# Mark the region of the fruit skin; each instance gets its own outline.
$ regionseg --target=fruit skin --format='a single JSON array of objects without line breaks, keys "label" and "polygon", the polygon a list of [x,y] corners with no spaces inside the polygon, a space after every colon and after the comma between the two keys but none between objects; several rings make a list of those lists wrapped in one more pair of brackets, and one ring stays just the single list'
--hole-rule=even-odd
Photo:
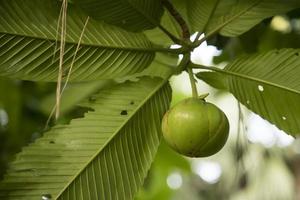
[{"label": "fruit skin", "polygon": [[205,157],[210,156],[218,152],[225,144],[227,140],[229,131],[229,123],[225,114],[215,105],[207,102],[203,99],[195,98],[189,98],[180,102],[168,111],[163,117],[162,126],[163,135],[166,141],[173,149],[179,153],[189,157]]}]

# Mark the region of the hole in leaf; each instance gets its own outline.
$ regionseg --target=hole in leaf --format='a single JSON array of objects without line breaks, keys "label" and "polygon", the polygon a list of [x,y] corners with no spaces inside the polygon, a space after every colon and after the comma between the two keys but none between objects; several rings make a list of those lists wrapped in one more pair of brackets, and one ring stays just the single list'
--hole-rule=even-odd
[{"label": "hole in leaf", "polygon": [[134,101],[131,101],[130,104],[133,105],[134,105]]},{"label": "hole in leaf", "polygon": [[42,200],[51,200],[52,196],[51,194],[43,194],[42,196]]},{"label": "hole in leaf", "polygon": [[284,121],[288,119],[284,116],[282,116],[282,118]]},{"label": "hole in leaf", "polygon": [[55,144],[56,143],[52,140],[48,142],[51,144]]},{"label": "hole in leaf", "polygon": [[295,55],[298,56],[299,56],[299,52],[296,52]]},{"label": "hole in leaf", "polygon": [[261,93],[262,92],[264,91],[264,87],[262,85],[258,85],[258,89]]},{"label": "hole in leaf", "polygon": [[127,110],[122,110],[120,114],[123,115],[127,115],[128,114]]}]

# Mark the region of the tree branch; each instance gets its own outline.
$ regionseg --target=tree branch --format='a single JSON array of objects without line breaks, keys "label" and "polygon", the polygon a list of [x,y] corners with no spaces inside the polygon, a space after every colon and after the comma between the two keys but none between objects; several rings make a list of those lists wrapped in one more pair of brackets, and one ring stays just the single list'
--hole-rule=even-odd
[{"label": "tree branch", "polygon": [[182,32],[182,37],[185,39],[189,39],[190,35],[190,32],[186,22],[185,21],[182,17],[181,15],[169,1],[170,0],[162,0],[162,2],[165,7],[178,23],[181,28]]}]

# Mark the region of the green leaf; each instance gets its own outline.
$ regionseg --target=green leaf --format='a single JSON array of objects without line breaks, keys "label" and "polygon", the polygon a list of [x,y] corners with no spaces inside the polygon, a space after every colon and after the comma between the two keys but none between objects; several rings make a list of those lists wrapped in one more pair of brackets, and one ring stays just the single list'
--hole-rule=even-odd
[{"label": "green leaf", "polygon": [[237,59],[233,62],[225,67],[224,71],[220,70],[214,70],[225,74],[227,77],[228,89],[238,100],[248,108],[261,116],[265,119],[274,124],[279,128],[288,133],[295,136],[300,134],[300,108],[299,104],[300,100],[300,86],[299,82],[300,72],[300,50],[290,49],[284,49],[280,50],[275,50],[265,53],[261,53],[250,56],[245,56]]},{"label": "green leaf", "polygon": [[[161,44],[169,46],[175,43],[159,28],[155,28],[155,29],[145,31],[146,36],[153,42],[157,44]],[[164,14],[161,20],[161,25],[165,28],[171,33],[178,38],[182,37],[181,36],[181,29],[177,22],[176,21],[170,14],[169,12],[164,12]]]},{"label": "green leaf", "polygon": [[153,77],[159,77],[164,79],[168,79],[172,74],[176,68],[178,64],[178,56],[173,54],[167,54],[157,53],[155,58],[151,65],[143,71],[139,73],[134,74],[129,76],[118,79],[115,80],[118,82],[123,82],[127,80],[135,80],[140,77],[146,76]]},{"label": "green leaf", "polygon": [[147,29],[151,29],[155,27],[160,24],[160,19],[163,13],[163,8],[161,0],[103,0],[74,0],[75,4],[79,5],[82,9],[86,11],[89,15],[98,20],[102,20],[110,24],[116,25],[128,30],[133,31],[139,31]]},{"label": "green leaf", "polygon": [[266,18],[276,15],[285,13],[289,11],[300,7],[300,2],[297,0],[229,0],[225,1],[219,0],[188,0],[188,16],[194,30],[199,32],[203,32],[207,34],[211,34],[217,32],[225,36],[232,37],[239,35],[247,31]]},{"label": "green leaf", "polygon": [[227,90],[227,82],[226,84],[227,79],[226,77],[219,73],[211,72],[200,72],[195,76],[200,79],[202,80],[213,87],[217,89],[223,90]]},{"label": "green leaf", "polygon": [[213,16],[218,16],[225,15],[227,10],[231,8],[227,6],[232,4],[233,0],[224,1],[216,0],[188,0],[187,3],[187,10],[189,11],[187,15],[190,23],[194,32],[205,32]]},{"label": "green leaf", "polygon": [[[72,109],[79,103],[88,97],[100,90],[109,85],[114,84],[114,80],[104,80],[100,81],[86,82],[69,84],[64,91],[63,96],[62,94],[60,109],[60,114],[64,114]],[[43,99],[41,103],[40,108],[45,114],[49,115],[51,112],[56,103],[56,93],[53,93]]]},{"label": "green leaf", "polygon": [[178,59],[179,61],[178,55],[157,53],[155,58],[154,60],[149,67],[142,72],[141,72],[139,76],[145,76],[156,77],[160,77],[165,79],[169,77],[173,72],[177,66],[178,64]]},{"label": "green leaf", "polygon": [[[60,6],[58,1],[46,0],[33,0],[29,1],[23,0],[0,0],[0,76],[6,76],[28,80],[41,81],[56,81],[58,72],[59,58],[59,50],[56,42],[58,21]],[[76,57],[71,76],[69,81],[83,81],[101,79],[107,79],[119,77],[143,71],[153,60],[157,47],[153,48],[151,43],[144,34],[127,32],[119,28],[89,19],[81,41],[81,45]],[[66,45],[65,50],[63,67],[65,76],[71,65],[80,36],[87,18],[85,14],[71,5],[68,5]]]},{"label": "green leaf", "polygon": [[89,107],[94,110],[87,113],[84,118],[72,120],[69,125],[55,126],[41,138],[23,149],[17,156],[15,161],[11,163],[9,171],[0,185],[0,199],[20,199],[40,200],[43,195],[51,195],[52,199],[78,199],[82,200],[111,199],[132,199],[142,184],[160,143],[161,133],[160,125],[162,116],[169,106],[171,95],[171,89],[168,83],[161,79],[142,78],[139,82],[126,82],[101,91],[90,101],[83,102],[82,106]]}]

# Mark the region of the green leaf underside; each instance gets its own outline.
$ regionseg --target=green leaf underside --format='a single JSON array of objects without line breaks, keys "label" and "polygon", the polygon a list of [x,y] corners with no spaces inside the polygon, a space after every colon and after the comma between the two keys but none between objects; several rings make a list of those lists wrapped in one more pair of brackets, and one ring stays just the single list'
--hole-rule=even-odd
[{"label": "green leaf underside", "polygon": [[188,8],[190,11],[188,14],[190,22],[192,26],[195,31],[203,32],[209,34],[216,32],[220,32],[223,36],[233,37],[241,34],[247,31],[266,18],[276,15],[285,13],[289,11],[300,7],[300,2],[297,0],[229,0],[225,1],[219,0],[188,0]]},{"label": "green leaf underside", "polygon": [[89,15],[98,20],[102,20],[107,23],[122,27],[127,30],[138,31],[155,28],[160,23],[160,19],[163,13],[163,8],[161,0],[107,0],[75,0],[74,2],[78,5],[89,14]]},{"label": "green leaf underside", "polygon": [[[55,81],[57,78],[59,59],[59,44],[55,42],[57,37],[60,38],[57,32],[57,26],[60,8],[59,1],[43,0],[33,0],[29,1],[23,0],[11,0],[13,1],[0,0],[0,75],[27,80],[44,81]],[[83,81],[99,79],[107,79],[120,77],[142,71],[151,63],[154,58],[154,50],[150,41],[142,33],[134,33],[128,32],[119,28],[89,19],[89,21],[83,35],[80,48],[77,54],[70,79],[72,81]],[[66,44],[64,58],[64,75],[66,75],[71,65],[79,39],[85,23],[88,17],[82,12],[70,4],[68,7]]]},{"label": "green leaf underside", "polygon": [[21,153],[17,154],[16,160],[11,164],[8,173],[0,184],[0,199],[21,199],[40,200],[43,195],[50,194],[53,199],[79,199],[84,200],[107,199],[132,199],[143,182],[160,142],[160,122],[163,114],[168,109],[171,96],[171,90],[168,84],[161,79],[144,78],[137,82],[127,82],[101,91],[94,97],[95,101],[87,101],[81,104],[94,110],[86,114],[84,118],[72,120],[69,125],[55,126],[41,138],[23,149]]},{"label": "green leaf underside", "polygon": [[[60,112],[61,115],[75,108],[80,102],[93,94],[98,92],[101,89],[115,83],[113,80],[100,80],[102,81],[84,82],[69,84],[68,85],[64,91],[61,99]],[[40,108],[45,114],[49,115],[51,112],[56,103],[56,93],[52,93],[44,98],[41,102]]]},{"label": "green leaf underside", "polygon": [[[164,27],[171,33],[178,38],[182,37],[181,36],[181,29],[177,22],[175,20],[171,15],[170,13],[166,11],[162,17],[161,21],[161,25]],[[149,39],[153,42],[157,44],[161,44],[170,46],[171,45],[175,43],[164,33],[158,28],[154,28],[156,29],[153,29],[145,31],[145,33]]]},{"label": "green leaf underside", "polygon": [[149,67],[142,72],[135,75],[138,77],[145,76],[155,77],[159,77],[164,79],[168,79],[170,77],[177,66],[178,64],[178,55],[168,54],[157,53],[155,58],[154,60]]},{"label": "green leaf underside", "polygon": [[178,64],[178,56],[173,54],[169,54],[158,53],[157,52],[154,60],[147,69],[139,73],[124,77],[120,79],[115,79],[117,83],[118,82],[122,82],[128,80],[134,80],[138,78],[138,77],[142,77],[146,76],[154,78],[154,77],[158,77],[164,79],[169,79],[176,68]]},{"label": "green leaf underside", "polygon": [[251,56],[246,56],[242,57],[225,67],[224,72],[227,76],[227,88],[238,100],[248,108],[261,116],[282,130],[291,135],[295,136],[300,134],[300,108],[299,104],[300,100],[300,83],[299,79],[300,75],[300,50],[288,49],[284,49],[280,50],[274,50],[266,53],[262,53]]},{"label": "green leaf underside", "polygon": [[201,72],[197,73],[197,77],[206,83],[217,89],[223,90],[227,90],[227,82],[226,84],[227,79],[225,75],[224,77],[223,74],[212,72],[208,72],[204,71],[206,72]]}]

